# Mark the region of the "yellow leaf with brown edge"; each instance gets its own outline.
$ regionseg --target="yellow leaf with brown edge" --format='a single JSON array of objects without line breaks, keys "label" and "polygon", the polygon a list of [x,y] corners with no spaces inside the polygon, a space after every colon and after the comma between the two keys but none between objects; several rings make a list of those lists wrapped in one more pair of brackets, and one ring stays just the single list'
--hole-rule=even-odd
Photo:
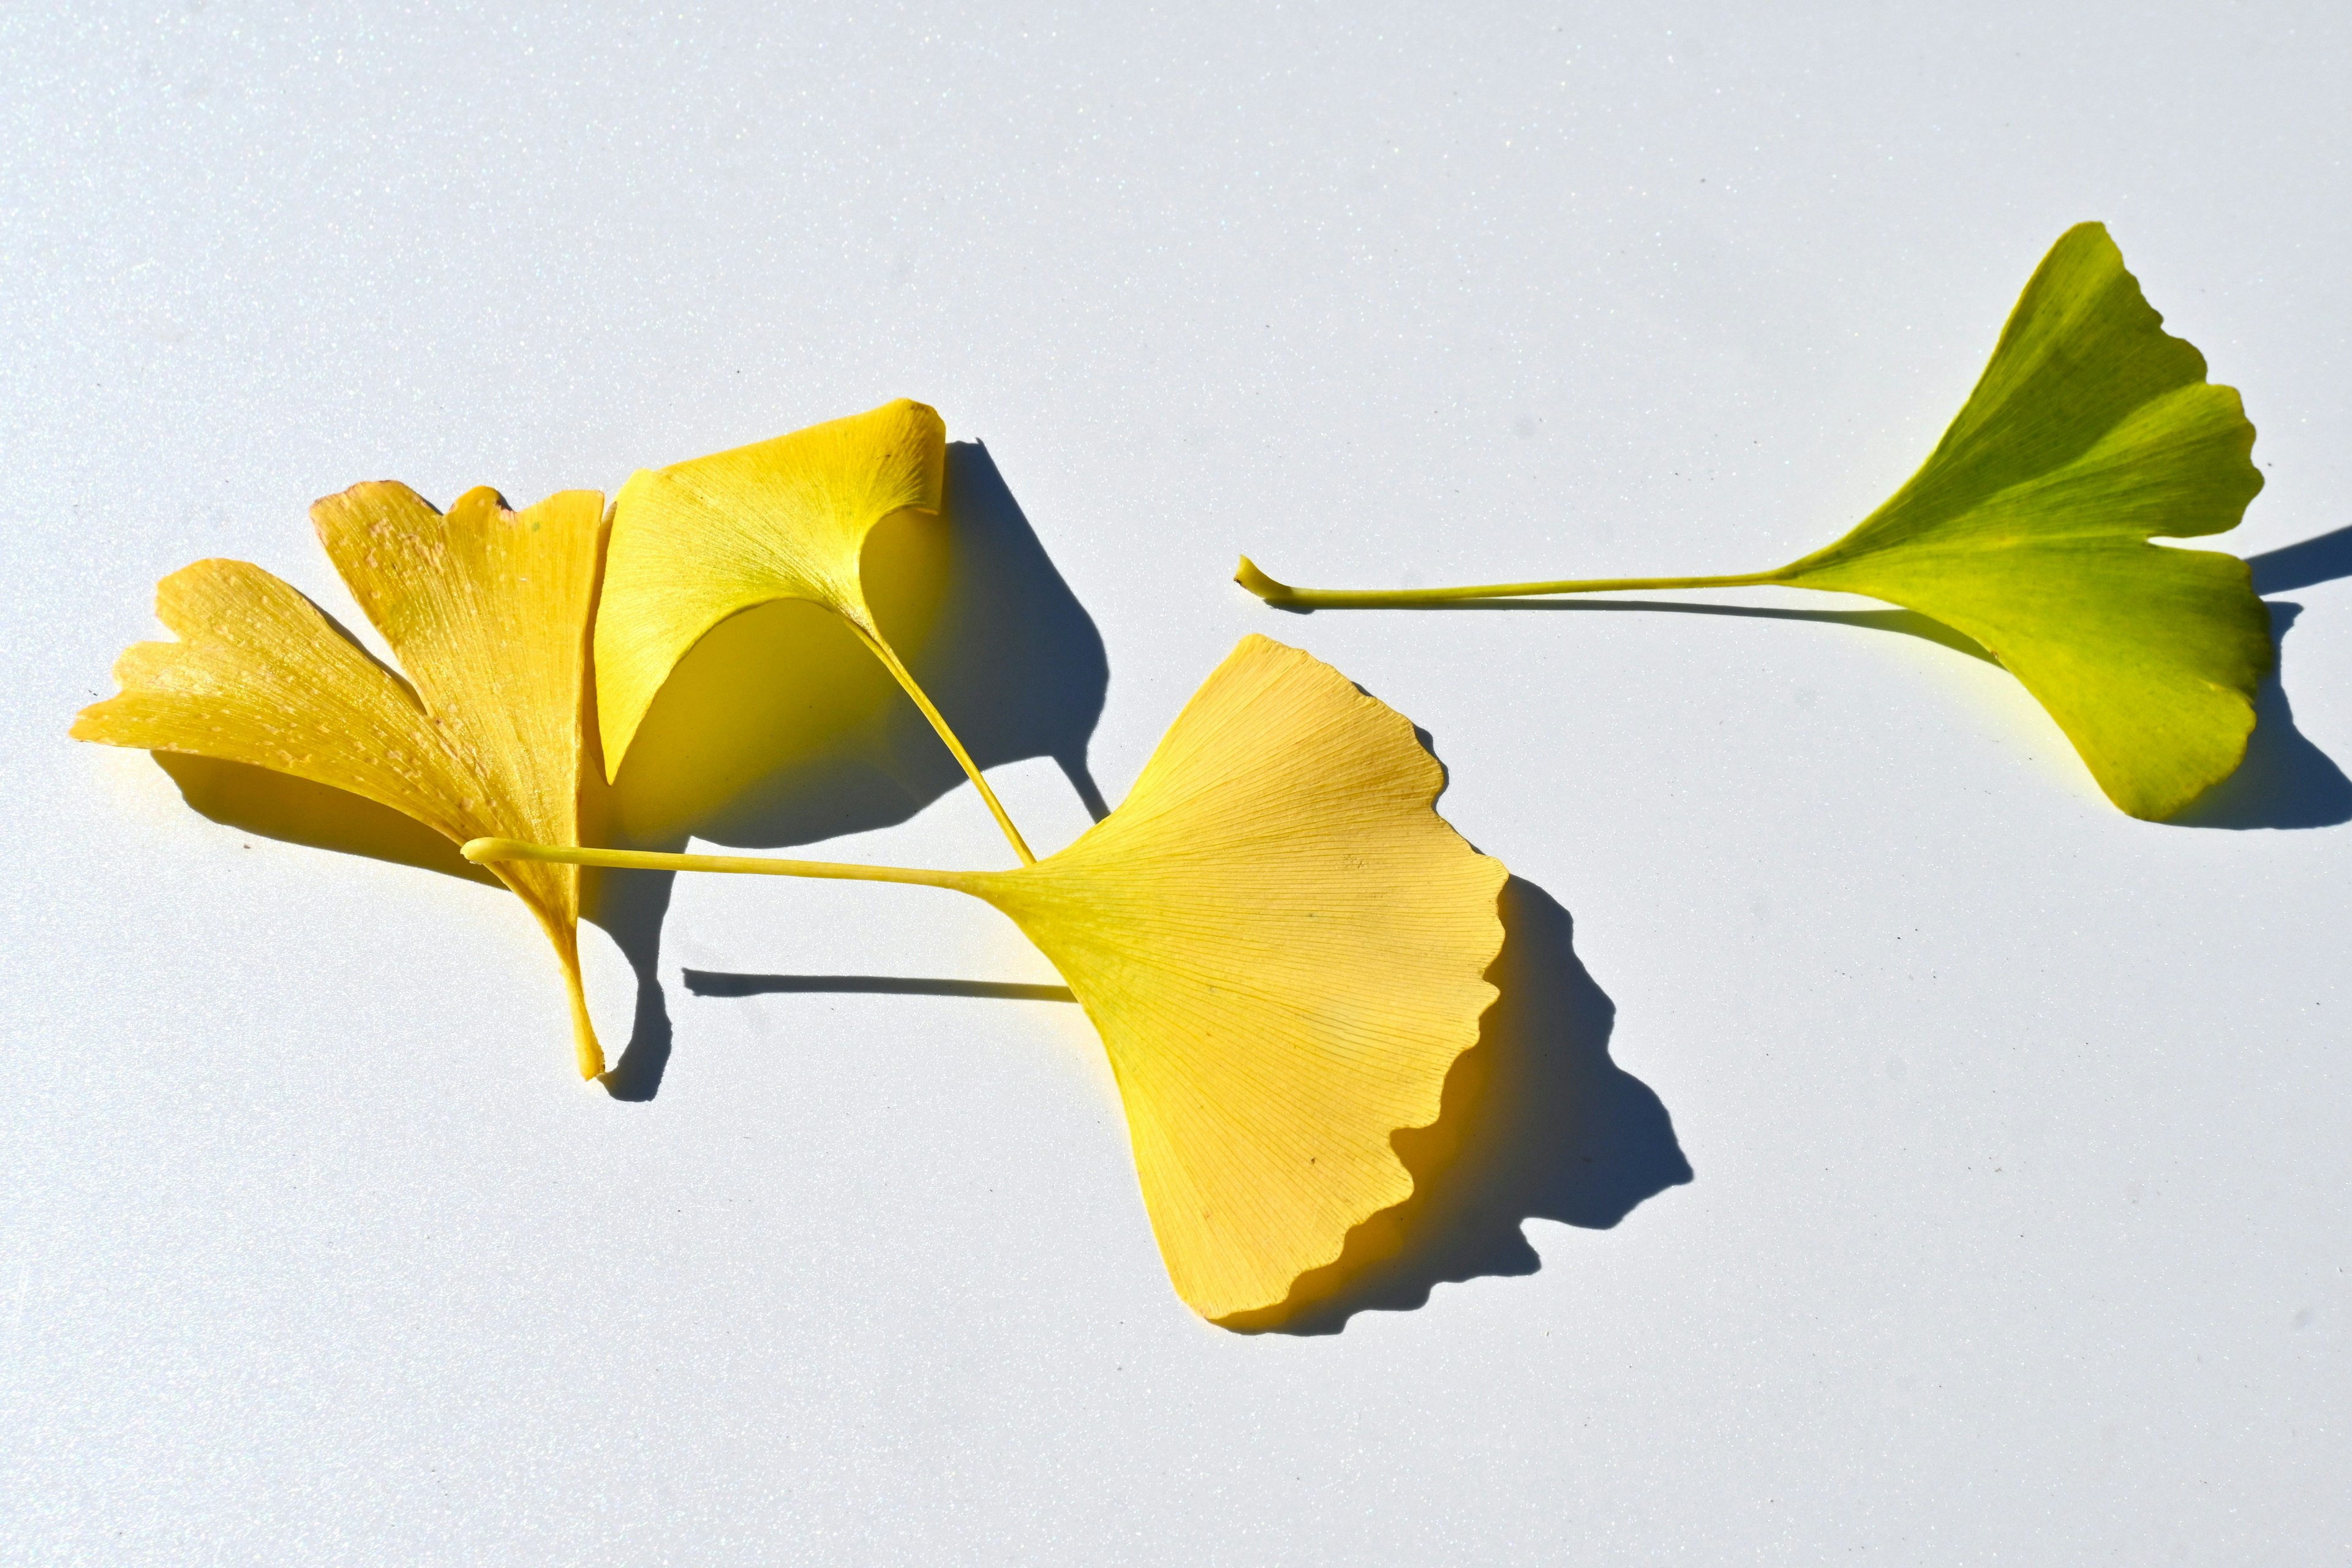
[{"label": "yellow leaf with brown edge", "polygon": [[[312,521],[338,571],[406,673],[386,669],[298,590],[255,564],[215,558],[169,575],[158,587],[157,616],[180,640],[133,645],[116,665],[121,693],[82,710],[71,731],[78,739],[256,765],[353,794],[404,814],[457,843],[492,833],[575,840],[583,836],[583,790],[593,766],[587,723],[588,643],[604,528],[604,498],[594,491],[564,491],[517,513],[487,487],[467,492],[445,517],[403,484],[371,481],[315,503]],[[579,1070],[593,1079],[604,1066],[581,988],[577,940],[581,881],[574,867],[514,865],[495,869],[535,915],[557,952],[570,995]]]}]

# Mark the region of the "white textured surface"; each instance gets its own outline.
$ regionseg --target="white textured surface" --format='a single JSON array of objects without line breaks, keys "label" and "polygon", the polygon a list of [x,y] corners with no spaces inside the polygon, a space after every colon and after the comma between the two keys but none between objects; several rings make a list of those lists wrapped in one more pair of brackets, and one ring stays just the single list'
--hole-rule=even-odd
[{"label": "white textured surface", "polygon": [[[2231,543],[2252,555],[2352,522],[2344,13],[2301,5],[1842,7],[1764,25],[1752,9],[1175,7],[1160,12],[459,9],[337,5],[275,14],[215,3],[0,16],[0,425],[6,1074],[0,1094],[0,1556],[13,1562],[2338,1562],[2352,1551],[2352,1079],[2346,1064],[2352,827],[2238,832],[2136,824],[2112,811],[2012,681],[1927,642],[1844,626],[1660,614],[1275,616],[1225,581],[1239,549],[1291,580],[1344,584],[1765,566],[1826,540],[1904,478],[1958,406],[2034,261],[2070,222],[2105,218],[2155,303],[2245,395],[2269,486]],[[907,394],[992,456],[1108,647],[1112,682],[1093,758],[1115,801],[1191,687],[1248,629],[1303,644],[1428,727],[1453,771],[1449,818],[1574,912],[1579,953],[1617,1007],[1614,1059],[1658,1094],[1696,1173],[1606,1231],[1532,1223],[1540,1273],[1475,1280],[1323,1338],[1234,1337],[1192,1320],[1164,1283],[1097,1049],[1071,1007],[953,996],[690,994],[677,969],[1051,981],[997,916],[916,889],[682,884],[664,947],[677,1047],[656,1099],[624,1104],[572,1081],[555,969],[513,901],[421,872],[254,838],[194,816],[147,759],[64,741],[167,570],[215,552],[261,561],[341,608],[302,509],[357,479],[396,475],[443,501],[479,481],[527,500]],[[2310,744],[2352,762],[2352,584],[2298,588],[2284,685]],[[993,865],[1003,850],[963,789],[839,854]],[[1034,761],[998,772],[1033,838],[1058,845],[1085,821],[1057,771]],[[621,1036],[630,991],[605,947],[595,994]]]}]

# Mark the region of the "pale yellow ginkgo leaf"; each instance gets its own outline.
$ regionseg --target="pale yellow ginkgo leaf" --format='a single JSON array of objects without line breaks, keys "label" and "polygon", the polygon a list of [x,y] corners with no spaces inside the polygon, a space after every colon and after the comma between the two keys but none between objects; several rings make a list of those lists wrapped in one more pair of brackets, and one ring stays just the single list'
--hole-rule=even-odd
[{"label": "pale yellow ginkgo leaf", "polygon": [[971,889],[1008,913],[1059,968],[1102,1035],[1119,1081],[1146,1204],[1178,1293],[1212,1320],[1282,1300],[1299,1274],[1336,1258],[1349,1228],[1409,1195],[1412,1184],[1389,1141],[1392,1131],[1434,1121],[1446,1071],[1478,1037],[1478,1019],[1496,993],[1483,977],[1503,941],[1496,900],[1507,875],[1500,862],[1475,852],[1433,809],[1444,773],[1403,718],[1303,652],[1252,637],[1213,675],[1176,721],[1121,807],[1067,848],[1031,868],[975,878]]},{"label": "pale yellow ginkgo leaf", "polygon": [[1283,1301],[1298,1276],[1336,1259],[1350,1229],[1412,1191],[1391,1135],[1436,1120],[1447,1071],[1474,1043],[1496,989],[1485,977],[1504,940],[1496,905],[1507,870],[1464,841],[1432,808],[1444,776],[1405,719],[1302,651],[1251,636],[1204,683],[1168,731],[1124,804],[1066,848],[1029,867],[990,872],[938,871],[740,858],[655,855],[492,843],[467,846],[467,858],[492,863],[516,858],[913,882],[965,891],[1004,910],[1054,963],[1100,1032],[1120,1089],[1143,1197],[1175,1289],[1203,1317],[1219,1320]]},{"label": "pale yellow ginkgo leaf", "polygon": [[975,763],[883,634],[863,586],[862,558],[870,535],[893,518],[937,515],[944,487],[945,426],[933,408],[903,398],[878,408],[731,450],[632,475],[615,500],[607,564],[594,635],[598,717],[608,777],[615,779],[657,693],[688,652],[729,617],[778,600],[806,600],[839,616],[919,708],[968,775],[1024,864],[1034,858]]},{"label": "pale yellow ginkgo leaf", "polygon": [[[488,488],[467,491],[445,517],[404,485],[374,481],[317,502],[312,517],[321,541],[353,595],[398,658],[407,679],[380,665],[299,592],[258,566],[227,560],[201,561],[163,580],[156,613],[179,641],[133,645],[116,666],[121,692],[82,711],[71,730],[76,739],[250,763],[348,792],[404,814],[458,843],[493,832],[575,840],[583,836],[583,787],[588,782],[587,646],[604,523],[601,494],[566,491],[515,513]],[[579,1066],[585,1078],[603,1071],[603,1058],[582,994],[577,947],[579,872],[571,867],[515,865],[495,869],[531,910],[555,947],[569,987]]]}]

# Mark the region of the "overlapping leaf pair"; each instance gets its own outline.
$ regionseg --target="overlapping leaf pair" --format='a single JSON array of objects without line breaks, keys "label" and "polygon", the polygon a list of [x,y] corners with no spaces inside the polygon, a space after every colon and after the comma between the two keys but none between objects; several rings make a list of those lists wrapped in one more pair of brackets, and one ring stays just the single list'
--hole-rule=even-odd
[{"label": "overlapping leaf pair", "polygon": [[[78,737],[261,766],[404,812],[491,867],[540,920],[564,966],[583,1074],[604,1068],[579,978],[580,865],[645,866],[919,883],[977,896],[1009,915],[1056,965],[1100,1031],[1125,1100],[1140,1185],[1173,1282],[1187,1302],[1214,1320],[1278,1306],[1300,1275],[1337,1258],[1349,1229],[1411,1192],[1390,1135],[1434,1120],[1444,1079],[1493,998],[1502,867],[1466,846],[1433,811],[1443,774],[1402,718],[1298,650],[1248,637],[1181,711],[1124,804],[1069,847],[1038,861],[950,727],[887,639],[865,596],[865,547],[885,521],[940,510],[945,431],[930,408],[907,403],[631,479],[608,516],[597,493],[567,491],[517,513],[487,489],[467,492],[445,517],[400,484],[362,484],[313,509],[329,555],[406,673],[388,669],[286,583],[241,562],[203,561],[163,583],[158,613],[181,641],[135,646],[118,667],[124,689],[76,721]],[[1777,571],[1728,577],[1549,582],[1390,593],[1291,589],[1243,563],[1239,580],[1270,602],[1297,608],[1412,604],[1612,589],[1779,584],[1866,594],[1944,620],[1992,651],[2051,711],[2114,802],[2137,816],[2169,816],[2238,765],[2272,649],[2242,562],[2150,542],[2229,530],[2260,486],[2236,394],[2207,384],[2198,352],[2165,332],[2102,227],[2085,224],[2063,237],[2030,283],[1972,396],[1917,476],[1842,541]],[[598,849],[604,790],[682,657],[730,616],[787,599],[836,614],[924,713],[994,816],[1022,864],[1008,871],[954,871]]]},{"label": "overlapping leaf pair", "polygon": [[[256,764],[341,789],[404,813],[462,845],[523,899],[553,941],[570,988],[581,1072],[603,1070],[578,973],[579,865],[659,866],[923,883],[977,896],[1008,914],[1058,967],[1101,1034],[1126,1104],[1139,1184],[1173,1283],[1186,1301],[1212,1320],[1279,1305],[1298,1276],[1335,1259],[1350,1228],[1411,1193],[1390,1135],[1435,1120],[1444,1079],[1496,994],[1483,975],[1500,950],[1502,866],[1469,847],[1432,809],[1444,776],[1406,721],[1303,652],[1247,637],[1180,713],[1122,806],[1060,852],[1037,861],[961,743],[891,647],[865,600],[859,563],[866,542],[888,519],[940,508],[945,431],[930,408],[903,402],[775,440],[633,477],[607,518],[600,495],[569,491],[518,513],[479,489],[441,516],[403,485],[363,484],[313,509],[321,542],[407,676],[380,665],[301,594],[254,565],[208,560],[164,580],[158,613],[181,641],[135,646],[118,666],[123,692],[80,715],[77,737]],[[1022,863],[1012,870],[955,872],[593,849],[600,800],[672,668],[728,616],[777,599],[810,600],[839,615],[919,705],[982,794]]]}]

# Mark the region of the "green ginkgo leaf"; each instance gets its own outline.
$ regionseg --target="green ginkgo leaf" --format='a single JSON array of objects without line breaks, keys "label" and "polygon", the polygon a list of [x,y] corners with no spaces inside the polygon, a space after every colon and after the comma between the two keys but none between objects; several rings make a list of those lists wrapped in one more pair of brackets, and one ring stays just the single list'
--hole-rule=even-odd
[{"label": "green ginkgo leaf", "polygon": [[1769,584],[1856,593],[1905,606],[1968,634],[2012,671],[2061,726],[2110,800],[2135,817],[2170,816],[2238,767],[2254,722],[2253,690],[2273,666],[2268,618],[2242,561],[2224,553],[2157,546],[2153,536],[2198,537],[2232,529],[2263,483],[2250,456],[2254,434],[2234,389],[2206,383],[2203,355],[2166,331],[2101,224],[2080,224],[2060,238],[2026,287],[1974,392],[1925,465],[1894,497],[1836,543],[1774,571],[1732,576],[1530,583],[1384,593],[1291,589],[1243,561],[1237,580],[1273,605],[1298,608],[1421,605],[1559,593]]}]

